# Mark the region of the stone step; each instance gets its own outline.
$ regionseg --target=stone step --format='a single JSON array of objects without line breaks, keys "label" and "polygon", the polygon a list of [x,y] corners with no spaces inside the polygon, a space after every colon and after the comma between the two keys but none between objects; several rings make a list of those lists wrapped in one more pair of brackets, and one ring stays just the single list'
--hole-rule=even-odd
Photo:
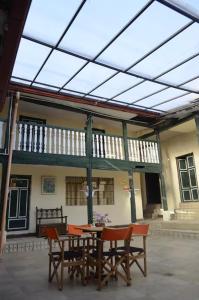
[{"label": "stone step", "polygon": [[185,209],[177,209],[173,210],[175,211],[175,219],[178,220],[199,220],[199,209],[191,209],[187,208]]},{"label": "stone step", "polygon": [[198,208],[199,210],[199,202],[190,202],[188,203],[181,203],[179,204],[179,208],[182,209],[191,208],[189,209],[193,208],[197,208],[196,209]]}]

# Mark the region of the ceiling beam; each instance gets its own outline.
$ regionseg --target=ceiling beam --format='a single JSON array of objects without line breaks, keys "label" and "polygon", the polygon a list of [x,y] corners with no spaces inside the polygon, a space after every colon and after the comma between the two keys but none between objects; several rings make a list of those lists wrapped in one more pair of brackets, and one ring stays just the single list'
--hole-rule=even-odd
[{"label": "ceiling beam", "polygon": [[130,113],[135,114],[141,116],[150,117],[156,119],[160,118],[160,114],[159,114],[155,112],[142,110],[140,109],[127,107],[113,103],[106,103],[94,100],[95,99],[83,99],[79,97],[64,95],[57,94],[56,92],[50,92],[42,90],[38,88],[28,87],[22,87],[21,85],[11,84],[9,86],[9,90],[12,91],[20,91],[20,92],[28,94],[42,97],[46,97],[64,101],[66,101],[80,104],[91,105],[89,106],[111,109],[118,111]]},{"label": "ceiling beam", "polygon": [[18,48],[21,36],[25,22],[29,9],[32,0],[20,0],[20,5],[18,0],[13,0],[8,3],[8,9],[3,11],[6,15],[6,22],[3,29],[4,31],[3,38],[3,42],[2,40],[3,46],[2,51],[0,59],[0,71],[1,69],[0,76],[0,110],[2,110],[6,97],[8,87],[10,78],[13,68]]}]

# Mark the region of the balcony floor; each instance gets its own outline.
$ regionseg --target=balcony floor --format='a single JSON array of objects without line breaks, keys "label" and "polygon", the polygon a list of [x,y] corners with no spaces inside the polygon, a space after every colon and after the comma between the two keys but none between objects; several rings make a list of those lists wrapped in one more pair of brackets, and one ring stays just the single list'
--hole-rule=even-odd
[{"label": "balcony floor", "polygon": [[149,236],[147,245],[148,251],[148,277],[144,278],[136,267],[134,267],[132,283],[131,287],[126,287],[123,282],[119,280],[110,282],[107,287],[103,288],[101,292],[96,291],[96,285],[92,283],[84,287],[80,284],[79,280],[72,282],[66,279],[64,283],[64,289],[62,292],[58,291],[55,283],[49,284],[47,280],[48,259],[47,254],[47,249],[17,253],[5,254],[0,261],[0,300],[17,300],[30,299],[28,300],[54,299],[58,300],[61,299],[86,300],[98,299],[102,300],[114,298],[118,300],[126,298],[127,299],[152,300],[164,299],[187,300],[187,299],[198,300],[199,287],[198,276],[199,269],[197,261],[199,254],[199,240],[184,239],[151,235]]}]

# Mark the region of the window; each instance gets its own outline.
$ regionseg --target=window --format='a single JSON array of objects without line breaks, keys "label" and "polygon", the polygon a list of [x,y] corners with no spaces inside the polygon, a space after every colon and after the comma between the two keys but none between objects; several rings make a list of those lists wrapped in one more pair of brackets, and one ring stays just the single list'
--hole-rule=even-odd
[{"label": "window", "polygon": [[[65,180],[66,184],[66,205],[70,206],[74,206],[85,205],[87,204],[87,194],[86,196],[87,188],[87,184],[86,177],[69,177],[67,176]],[[109,178],[93,177],[92,181],[93,185],[93,204],[96,205],[113,205],[114,203],[114,180],[113,178]]]},{"label": "window", "polygon": [[198,187],[195,167],[193,154],[189,154],[182,157],[177,158],[179,177],[180,188],[182,200],[183,202],[190,201],[197,201],[199,200],[198,191]]}]

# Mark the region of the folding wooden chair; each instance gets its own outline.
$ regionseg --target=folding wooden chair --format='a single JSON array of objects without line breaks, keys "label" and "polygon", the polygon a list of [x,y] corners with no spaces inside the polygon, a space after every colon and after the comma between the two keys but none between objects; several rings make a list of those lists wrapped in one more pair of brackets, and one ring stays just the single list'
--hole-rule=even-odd
[{"label": "folding wooden chair", "polygon": [[[96,276],[98,281],[98,285],[97,289],[100,291],[103,286],[107,284],[108,280],[113,277],[115,278],[120,277],[125,281],[128,286],[131,283],[130,278],[129,257],[128,246],[130,241],[132,229],[130,226],[125,228],[104,228],[101,235],[101,238],[97,240],[97,251],[92,251],[89,255],[88,261],[91,266],[96,265]],[[112,248],[113,241],[117,247],[117,241],[124,241],[127,247],[122,251],[118,251],[116,247]]]},{"label": "folding wooden chair", "polygon": [[[58,234],[56,228],[46,228],[46,234],[48,238],[50,247],[49,254],[49,281],[52,281],[53,277],[56,276],[58,287],[62,291],[63,287],[64,268],[68,268],[70,278],[72,279],[75,273],[81,276],[82,284],[86,284],[85,277],[85,270],[86,266],[85,251],[87,243],[87,239],[83,238],[69,236],[63,239],[60,239]],[[53,247],[53,242],[58,242],[59,251],[52,251]],[[61,269],[59,277],[58,270],[59,265]],[[81,248],[80,246],[81,243]],[[53,271],[52,269],[53,266]]]},{"label": "folding wooden chair", "polygon": [[[146,246],[146,240],[148,233],[149,228],[149,224],[132,224],[132,236],[140,236],[143,240],[143,245],[142,247],[130,246],[130,266],[131,266],[135,263],[138,267],[142,273],[146,278],[147,274],[147,265]],[[140,260],[143,260],[143,264],[140,263]]]}]

